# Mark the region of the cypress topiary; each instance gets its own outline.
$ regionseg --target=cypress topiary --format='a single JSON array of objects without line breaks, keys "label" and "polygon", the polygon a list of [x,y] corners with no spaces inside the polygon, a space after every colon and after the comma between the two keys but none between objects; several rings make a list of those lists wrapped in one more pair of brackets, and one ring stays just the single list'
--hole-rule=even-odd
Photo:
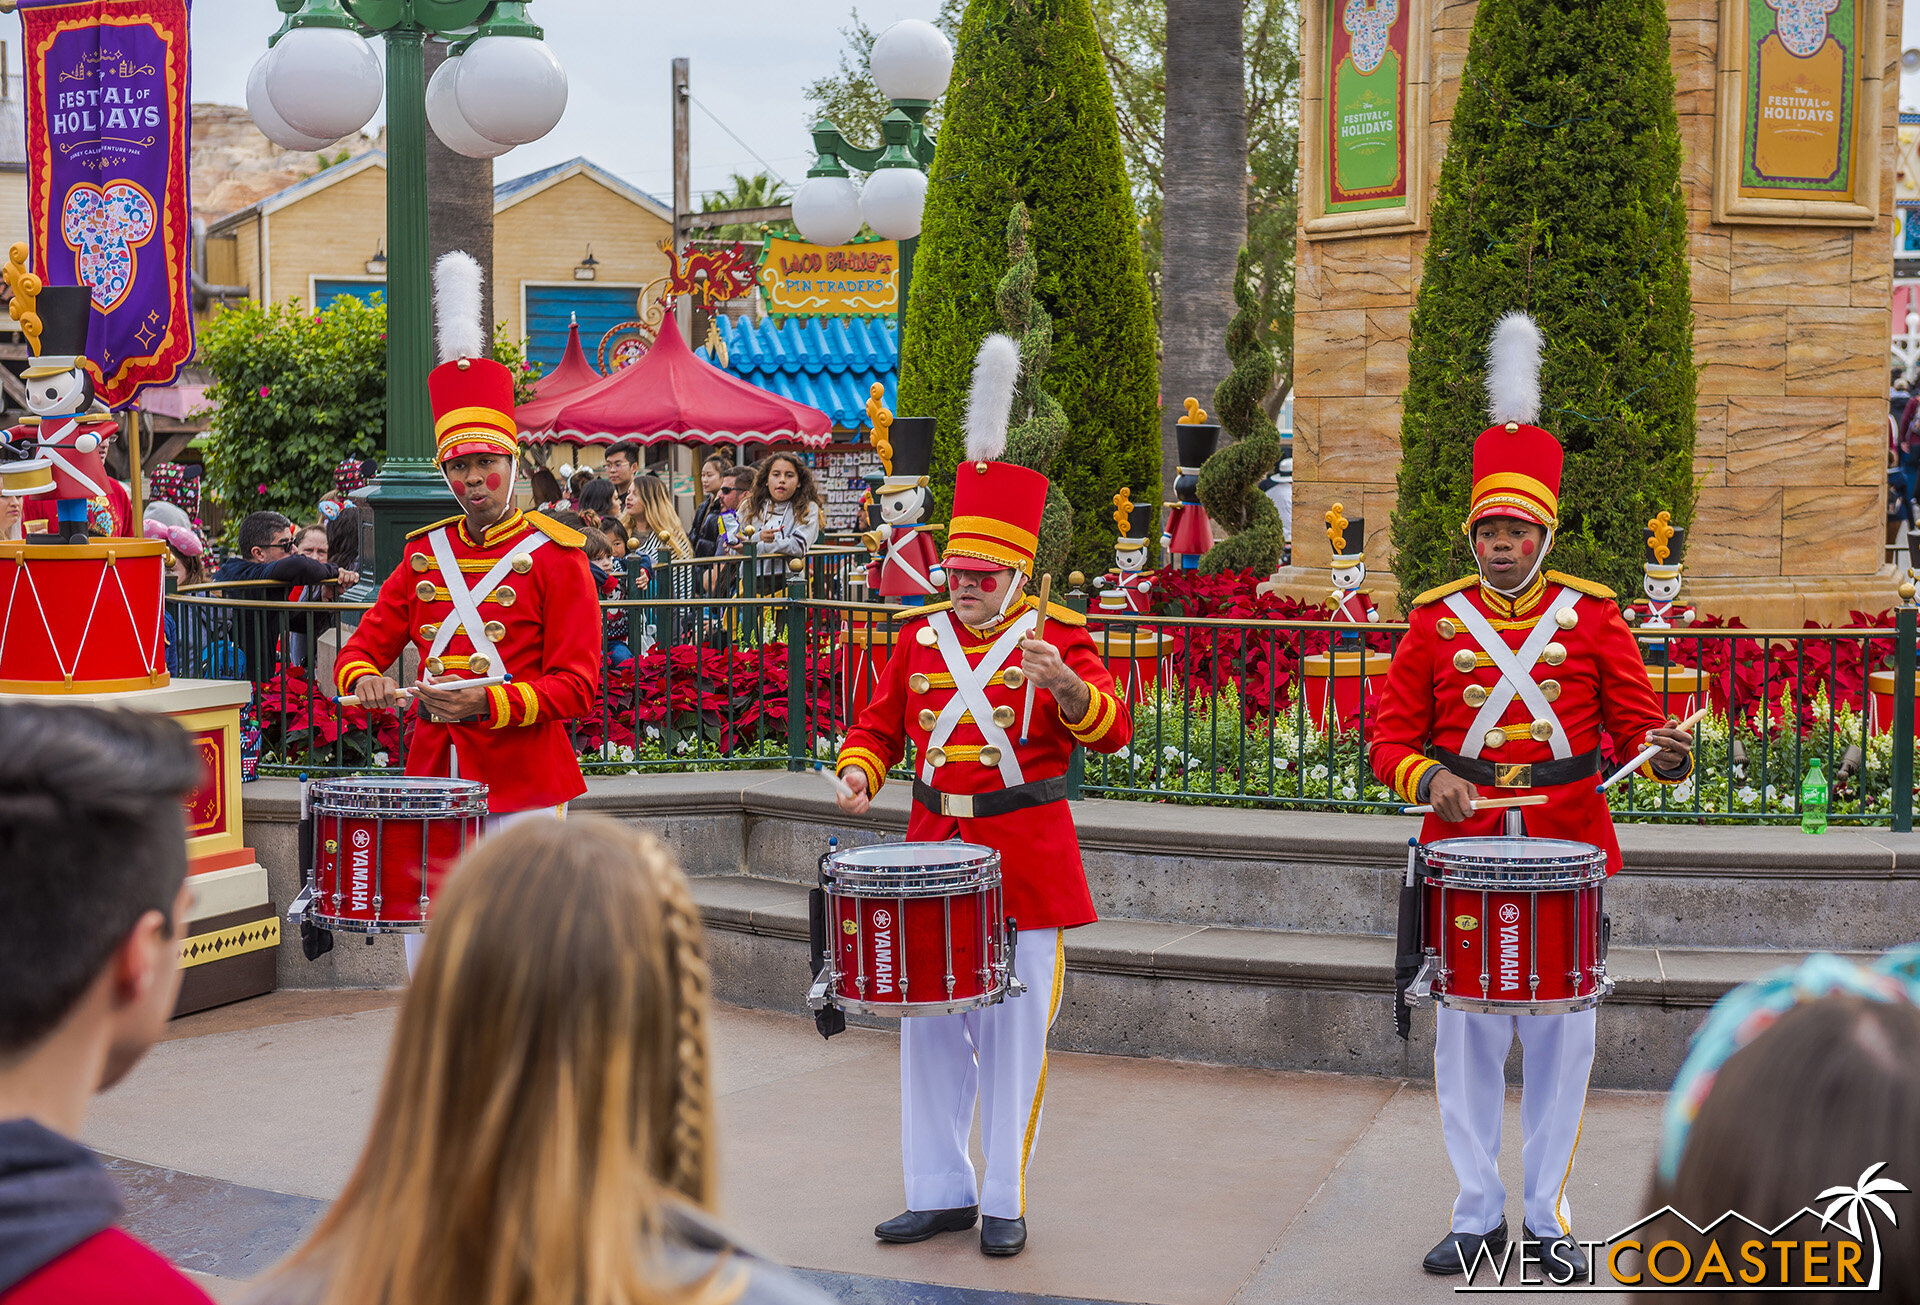
[{"label": "cypress topiary", "polygon": [[1033,245],[1045,253],[1031,292],[1056,325],[1046,383],[1065,415],[1067,434],[1048,474],[1074,508],[1068,565],[1094,575],[1106,570],[1114,536],[1109,500],[1124,485],[1141,501],[1159,495],[1158,388],[1155,333],[1136,219],[1124,168],[1114,107],[1088,0],[971,0],[960,27],[952,86],[946,98],[907,310],[898,410],[939,420],[936,467],[951,470],[963,453],[963,414],[973,358],[983,337],[1001,326],[994,288],[1011,264],[1005,233],[1009,207],[1024,202],[1031,216]]},{"label": "cypress topiary", "polygon": [[1692,514],[1696,375],[1693,359],[1687,235],[1666,8],[1662,0],[1481,0],[1437,193],[1419,296],[1412,317],[1397,502],[1392,521],[1396,574],[1406,595],[1473,571],[1461,527],[1469,497],[1472,441],[1485,426],[1486,349],[1494,322],[1510,309],[1531,311],[1544,335],[1540,422],[1566,449],[1553,567],[1632,591],[1637,588],[1645,520],[1664,508],[1685,522]]},{"label": "cypress topiary", "polygon": [[[998,308],[1007,334],[1020,343],[1021,367],[1011,413],[1004,460],[1053,476],[1053,467],[1069,433],[1065,412],[1041,383],[1050,361],[1053,337],[1051,315],[1032,293],[1039,269],[1028,239],[1031,223],[1025,204],[1015,204],[1006,224],[1006,243],[1010,266],[997,287]],[[1070,501],[1058,483],[1051,482],[1043,512],[1036,555],[1036,574],[1049,573],[1061,577],[1071,542],[1074,515]]]},{"label": "cypress topiary", "polygon": [[1284,529],[1277,507],[1258,483],[1277,466],[1282,444],[1277,426],[1267,415],[1261,402],[1272,388],[1275,366],[1271,353],[1259,338],[1260,304],[1248,281],[1249,252],[1241,249],[1233,288],[1238,310],[1226,330],[1226,350],[1234,365],[1230,374],[1216,387],[1215,402],[1221,427],[1235,441],[1211,455],[1200,469],[1196,494],[1211,520],[1232,533],[1204,553],[1199,569],[1207,574],[1250,569],[1264,575],[1277,569],[1284,545]]}]

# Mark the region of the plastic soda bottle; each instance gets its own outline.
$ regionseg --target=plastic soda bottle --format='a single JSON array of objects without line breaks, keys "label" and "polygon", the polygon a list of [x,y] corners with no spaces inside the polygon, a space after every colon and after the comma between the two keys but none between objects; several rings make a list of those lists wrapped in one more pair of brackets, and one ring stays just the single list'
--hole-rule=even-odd
[{"label": "plastic soda bottle", "polygon": [[1823,834],[1827,828],[1829,801],[1828,782],[1816,757],[1810,768],[1801,788],[1801,812],[1803,832],[1810,834]]}]

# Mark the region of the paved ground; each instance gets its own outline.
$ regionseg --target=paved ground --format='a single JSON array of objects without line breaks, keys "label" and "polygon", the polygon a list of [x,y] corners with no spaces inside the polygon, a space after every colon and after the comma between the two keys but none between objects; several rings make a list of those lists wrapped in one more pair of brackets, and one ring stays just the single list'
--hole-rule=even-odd
[{"label": "paved ground", "polygon": [[[876,1244],[870,1226],[899,1210],[896,1037],[856,1028],[826,1044],[802,1021],[758,1011],[720,1008],[715,1028],[727,1218],[747,1241],[859,1305],[989,1305],[1032,1296],[1177,1305],[1270,1302],[1442,1301],[1456,1283],[1421,1274],[1418,1259],[1444,1231],[1453,1190],[1430,1085],[1369,1077],[1246,1070],[1074,1054],[1053,1057],[1043,1129],[1029,1181],[1029,1251],[1012,1261],[985,1260],[965,1234],[907,1248]],[[400,994],[335,991],[282,993],[180,1020],[127,1083],[95,1104],[85,1140],[114,1158],[130,1193],[131,1223],[225,1298],[290,1247],[346,1179],[371,1115]],[[1597,1237],[1635,1218],[1658,1141],[1658,1094],[1593,1092],[1570,1194],[1582,1234]],[[1506,1161],[1510,1194],[1519,1188],[1517,1094],[1509,1098]]]}]

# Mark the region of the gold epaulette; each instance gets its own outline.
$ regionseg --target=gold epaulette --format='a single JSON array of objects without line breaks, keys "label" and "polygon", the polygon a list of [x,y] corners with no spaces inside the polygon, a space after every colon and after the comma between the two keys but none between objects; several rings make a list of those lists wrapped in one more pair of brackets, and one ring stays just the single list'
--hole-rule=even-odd
[{"label": "gold epaulette", "polygon": [[404,537],[409,541],[423,537],[435,530],[461,522],[464,518],[464,514],[457,514],[410,532]]},{"label": "gold epaulette", "polygon": [[1427,590],[1414,599],[1412,606],[1418,607],[1442,600],[1452,595],[1463,591],[1478,583],[1478,575],[1465,577],[1450,583]]},{"label": "gold epaulette", "polygon": [[585,543],[585,536],[580,532],[538,511],[529,511],[524,514],[529,524],[542,533],[553,542],[562,546],[572,548],[582,548]]},{"label": "gold epaulette", "polygon": [[904,608],[899,615],[903,621],[910,622],[943,610],[950,610],[952,605],[950,600],[944,600],[939,602]]},{"label": "gold epaulette", "polygon": [[1546,571],[1545,577],[1548,581],[1565,586],[1585,595],[1606,600],[1617,599],[1616,591],[1605,585],[1598,582],[1568,575],[1555,571]]}]

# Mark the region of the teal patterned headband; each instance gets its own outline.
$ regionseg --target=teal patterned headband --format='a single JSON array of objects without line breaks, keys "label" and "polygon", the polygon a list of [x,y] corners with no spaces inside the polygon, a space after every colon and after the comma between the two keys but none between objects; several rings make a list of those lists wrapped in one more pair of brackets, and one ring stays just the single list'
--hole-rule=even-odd
[{"label": "teal patterned headband", "polygon": [[1696,1034],[1665,1105],[1659,1172],[1662,1182],[1674,1182],[1692,1123],[1725,1061],[1796,1005],[1837,993],[1849,993],[1873,1000],[1920,1005],[1920,943],[1893,948],[1868,967],[1829,953],[1815,953],[1796,966],[1783,967],[1731,991],[1716,1004]]}]

